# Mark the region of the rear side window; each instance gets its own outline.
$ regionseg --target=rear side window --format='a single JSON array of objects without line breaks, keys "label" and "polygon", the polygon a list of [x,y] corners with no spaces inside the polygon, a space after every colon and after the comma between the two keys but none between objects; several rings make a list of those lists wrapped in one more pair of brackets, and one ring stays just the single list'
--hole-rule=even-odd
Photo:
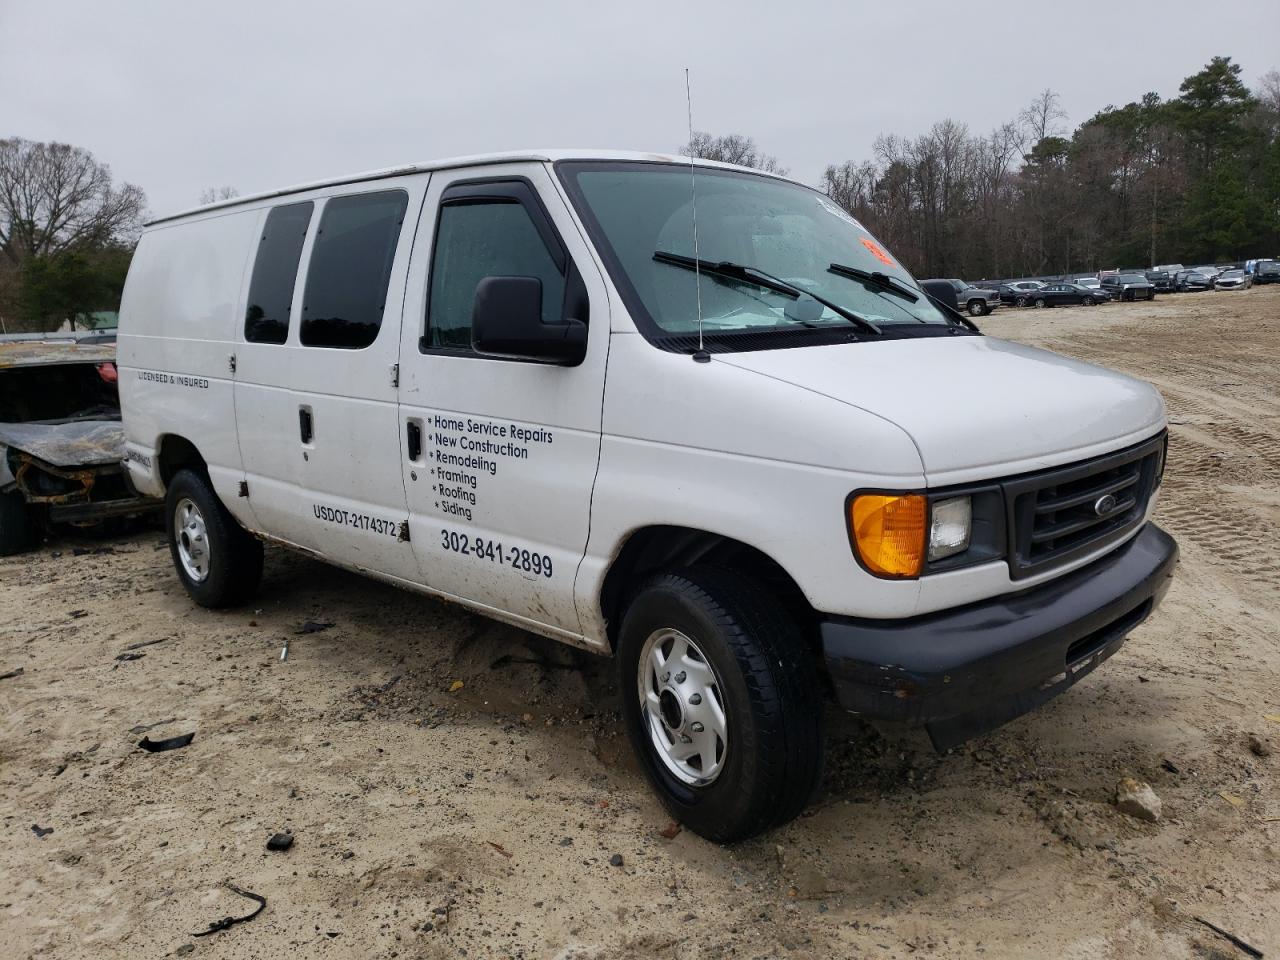
[{"label": "rear side window", "polygon": [[440,209],[430,281],[426,333],[421,342],[421,349],[472,351],[471,321],[476,289],[483,278],[499,276],[537,277],[542,283],[542,322],[557,323],[563,316],[566,280],[562,265],[556,260],[525,205],[517,199],[490,197],[479,200],[472,198],[444,203]]},{"label": "rear side window", "polygon": [[282,344],[287,340],[292,302],[301,252],[313,210],[314,204],[308,201],[274,208],[269,212],[257,252],[251,280],[245,319],[245,339],[250,342]]},{"label": "rear side window", "polygon": [[376,339],[385,310],[390,273],[408,201],[407,192],[398,190],[331,198],[324,206],[307,273],[300,338],[303,345],[352,349],[366,348]]}]

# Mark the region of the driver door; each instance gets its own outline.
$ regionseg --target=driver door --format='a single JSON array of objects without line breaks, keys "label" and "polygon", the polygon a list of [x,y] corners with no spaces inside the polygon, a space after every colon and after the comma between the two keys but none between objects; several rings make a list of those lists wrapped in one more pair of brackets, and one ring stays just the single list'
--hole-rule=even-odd
[{"label": "driver door", "polygon": [[[609,339],[608,301],[603,278],[552,177],[542,164],[510,164],[436,173],[431,180],[413,248],[400,353],[400,425],[411,538],[424,581],[430,588],[570,639],[582,634],[572,589],[589,533],[591,495],[598,465],[605,368]],[[489,276],[537,277],[542,285],[543,322],[554,323],[570,318],[588,323],[587,350],[582,364],[566,366],[481,355],[472,348],[471,319],[477,285]]]}]

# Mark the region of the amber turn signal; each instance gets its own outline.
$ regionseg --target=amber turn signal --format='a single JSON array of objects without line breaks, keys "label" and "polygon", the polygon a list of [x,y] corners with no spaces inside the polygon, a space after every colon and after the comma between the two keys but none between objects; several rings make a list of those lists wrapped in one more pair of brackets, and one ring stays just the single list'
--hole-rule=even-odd
[{"label": "amber turn signal", "polygon": [[863,494],[855,497],[850,504],[850,527],[855,549],[862,562],[870,572],[882,577],[911,578],[919,576],[923,565],[927,528],[927,501],[924,496],[915,494],[899,495]]}]

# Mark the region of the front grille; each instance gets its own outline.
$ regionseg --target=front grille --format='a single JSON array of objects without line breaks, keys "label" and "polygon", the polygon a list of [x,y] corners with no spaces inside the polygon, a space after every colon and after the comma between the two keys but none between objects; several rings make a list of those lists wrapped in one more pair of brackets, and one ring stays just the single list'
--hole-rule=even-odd
[{"label": "front grille", "polygon": [[1005,481],[1010,537],[1010,573],[1015,579],[1029,576],[1068,562],[1123,536],[1141,522],[1160,477],[1167,435],[1163,433],[1136,446],[1075,464]]}]

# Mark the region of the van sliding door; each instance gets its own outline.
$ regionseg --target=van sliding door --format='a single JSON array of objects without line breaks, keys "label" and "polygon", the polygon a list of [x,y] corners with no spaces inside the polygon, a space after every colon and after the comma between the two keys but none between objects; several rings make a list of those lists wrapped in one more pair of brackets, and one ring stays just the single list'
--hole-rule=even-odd
[{"label": "van sliding door", "polygon": [[428,178],[422,175],[302,194],[265,211],[244,305],[244,327],[238,349],[236,401],[238,435],[256,530],[342,563],[414,582],[421,578],[412,547],[403,537],[407,506],[400,468],[396,373],[408,249]]}]

